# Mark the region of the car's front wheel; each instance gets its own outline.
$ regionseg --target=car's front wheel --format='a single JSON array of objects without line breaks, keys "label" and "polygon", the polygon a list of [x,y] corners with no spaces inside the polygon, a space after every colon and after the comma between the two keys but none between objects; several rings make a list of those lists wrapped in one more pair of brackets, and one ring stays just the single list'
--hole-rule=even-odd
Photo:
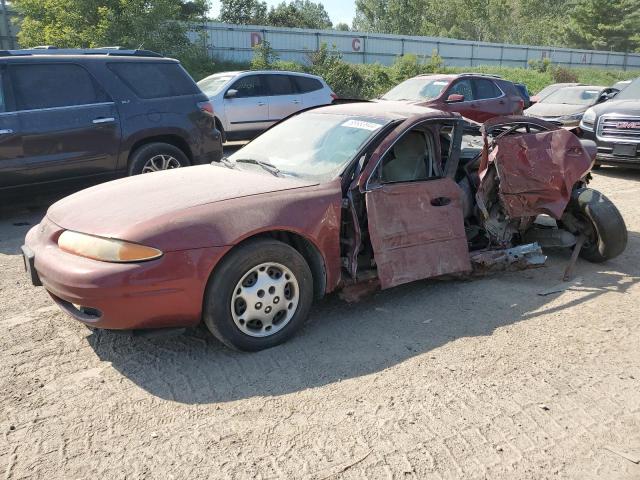
[{"label": "car's front wheel", "polygon": [[308,264],[300,253],[287,244],[272,239],[260,239],[245,243],[230,252],[216,268],[207,286],[204,302],[204,321],[211,333],[226,345],[235,349],[247,351],[256,351],[275,346],[289,339],[304,323],[309,313],[313,297],[313,278]]},{"label": "car's front wheel", "polygon": [[153,142],[136,149],[131,156],[128,174],[135,175],[190,166],[189,158],[178,148],[173,145],[161,142]]}]

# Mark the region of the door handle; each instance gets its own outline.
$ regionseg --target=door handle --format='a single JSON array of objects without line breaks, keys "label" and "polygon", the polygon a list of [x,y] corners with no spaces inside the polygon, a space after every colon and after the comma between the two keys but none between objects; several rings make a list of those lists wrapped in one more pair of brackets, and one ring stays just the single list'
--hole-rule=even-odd
[{"label": "door handle", "polygon": [[451,199],[447,197],[439,197],[431,199],[431,205],[435,207],[446,206],[450,204],[451,203]]},{"label": "door handle", "polygon": [[267,105],[263,102],[258,102],[257,105],[260,106],[264,106]]},{"label": "door handle", "polygon": [[302,103],[298,100],[293,100],[293,103],[295,104],[299,104]]},{"label": "door handle", "polygon": [[500,100],[499,103],[499,104],[504,105],[505,103],[505,101],[504,100]]},{"label": "door handle", "polygon": [[112,122],[116,121],[114,117],[99,117],[101,118],[97,118],[92,121],[93,124],[99,124]]},{"label": "door handle", "polygon": [[0,129],[0,135],[3,135],[10,134],[14,133],[12,129]]}]

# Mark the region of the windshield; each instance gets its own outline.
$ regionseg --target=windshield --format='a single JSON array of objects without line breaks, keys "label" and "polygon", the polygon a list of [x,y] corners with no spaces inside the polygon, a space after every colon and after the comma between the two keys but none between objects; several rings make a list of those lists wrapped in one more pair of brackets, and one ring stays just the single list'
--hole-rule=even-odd
[{"label": "windshield", "polygon": [[633,81],[620,92],[615,98],[615,100],[640,100],[640,78],[638,78]]},{"label": "windshield", "polygon": [[200,89],[208,96],[214,96],[222,89],[224,85],[234,77],[233,75],[213,75],[206,78],[197,83]]},{"label": "windshield", "polygon": [[275,168],[282,176],[291,176],[323,182],[335,178],[352,158],[353,159],[364,144],[386,124],[386,120],[366,117],[308,112],[296,116],[275,126],[229,157],[230,162],[236,162],[236,168],[262,169],[254,163],[247,163],[247,160],[266,163]]},{"label": "windshield", "polygon": [[566,87],[560,89],[540,101],[540,103],[553,104],[586,105],[594,105],[603,89],[602,87]]},{"label": "windshield", "polygon": [[382,96],[381,98],[385,100],[393,100],[397,101],[408,100],[430,100],[438,97],[442,91],[449,83],[447,80],[435,80],[424,77],[422,78],[412,78],[401,83]]}]

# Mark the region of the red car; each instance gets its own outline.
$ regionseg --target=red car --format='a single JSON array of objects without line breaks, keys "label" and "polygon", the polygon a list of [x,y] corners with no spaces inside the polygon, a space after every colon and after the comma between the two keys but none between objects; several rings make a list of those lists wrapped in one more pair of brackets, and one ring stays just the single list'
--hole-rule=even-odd
[{"label": "red car", "polygon": [[437,75],[421,75],[404,81],[383,95],[379,100],[405,101],[449,112],[458,112],[464,117],[480,123],[497,116],[522,115],[525,104],[515,85],[511,82],[492,75],[472,74],[439,74]]},{"label": "red car", "polygon": [[[591,261],[602,262],[623,252],[628,235],[622,217],[607,198],[585,186],[595,153],[593,142],[584,143],[571,133],[535,118],[518,117],[495,120],[484,125],[488,148],[473,152],[460,146],[467,123],[458,115],[397,102],[337,104],[302,112],[277,125],[221,163],[153,173],[106,183],[72,195],[51,206],[42,222],[28,233],[23,251],[26,267],[34,284],[44,286],[61,309],[90,326],[113,329],[132,329],[191,326],[204,321],[212,333],[227,345],[241,350],[257,350],[273,346],[289,338],[307,318],[313,299],[346,285],[377,281],[383,289],[421,279],[512,262],[544,262],[539,245],[572,248]],[[558,222],[554,229],[534,223],[537,214],[547,214]]]}]

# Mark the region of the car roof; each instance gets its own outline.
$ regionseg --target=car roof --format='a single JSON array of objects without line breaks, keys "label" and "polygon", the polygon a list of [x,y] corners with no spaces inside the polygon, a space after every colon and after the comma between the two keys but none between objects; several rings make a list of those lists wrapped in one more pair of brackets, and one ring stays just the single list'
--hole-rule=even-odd
[{"label": "car roof", "polygon": [[302,72],[293,71],[275,70],[243,70],[241,71],[232,71],[218,72],[209,76],[236,76],[244,74],[263,74],[267,75],[274,74],[283,74],[308,77],[319,79],[322,77]]},{"label": "car roof", "polygon": [[404,102],[390,101],[375,101],[371,102],[363,101],[323,106],[310,111],[320,113],[329,113],[343,115],[373,117],[388,120],[403,120],[415,116],[419,116],[443,118],[461,118],[459,114],[450,112],[446,112],[431,108]]},{"label": "car roof", "polygon": [[84,55],[80,54],[76,55],[37,53],[39,54],[26,55],[4,56],[0,55],[0,61],[5,62],[26,63],[24,62],[35,63],[40,63],[44,61],[48,63],[57,62],[67,62],[71,61],[76,62],[133,62],[137,63],[144,62],[157,63],[161,62],[170,63],[179,63],[178,60],[166,57],[127,56],[123,55],[116,55],[98,54]]}]

